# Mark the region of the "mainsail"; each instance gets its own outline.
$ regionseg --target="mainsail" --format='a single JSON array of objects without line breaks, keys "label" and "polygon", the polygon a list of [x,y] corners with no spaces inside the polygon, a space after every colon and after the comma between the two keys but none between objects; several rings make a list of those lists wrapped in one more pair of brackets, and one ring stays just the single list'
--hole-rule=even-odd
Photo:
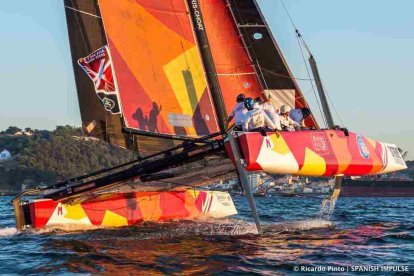
[{"label": "mainsail", "polygon": [[105,0],[98,0],[115,68],[122,108],[125,127],[136,133],[156,134],[166,136],[199,137],[214,133],[219,131],[215,111],[211,97],[202,62],[184,1],[161,1],[139,0],[133,1],[121,0],[117,1]]}]

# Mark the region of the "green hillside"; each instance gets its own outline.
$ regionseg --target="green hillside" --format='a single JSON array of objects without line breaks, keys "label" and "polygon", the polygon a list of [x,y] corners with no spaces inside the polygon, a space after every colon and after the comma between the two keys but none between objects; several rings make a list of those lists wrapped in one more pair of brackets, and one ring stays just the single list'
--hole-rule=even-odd
[{"label": "green hillside", "polygon": [[25,129],[25,133],[15,127],[9,127],[7,130],[0,132],[0,151],[7,149],[12,154],[12,158],[6,161],[0,162],[0,188],[5,189],[15,189],[19,190],[23,182],[29,180],[34,183],[40,184],[42,182],[46,184],[51,184],[57,181],[88,173],[93,171],[118,165],[134,159],[134,153],[130,151],[115,146],[109,145],[101,141],[84,137],[80,128],[68,126],[58,126],[54,131]]}]

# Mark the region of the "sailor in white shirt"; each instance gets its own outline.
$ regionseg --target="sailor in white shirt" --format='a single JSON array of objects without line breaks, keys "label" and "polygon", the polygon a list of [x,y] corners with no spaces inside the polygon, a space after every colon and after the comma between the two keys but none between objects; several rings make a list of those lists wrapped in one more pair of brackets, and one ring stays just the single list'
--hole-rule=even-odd
[{"label": "sailor in white shirt", "polygon": [[228,123],[230,123],[234,117],[235,120],[235,130],[242,130],[242,126],[246,116],[245,116],[248,111],[245,107],[244,105],[245,95],[243,94],[239,94],[236,99],[237,103],[236,105],[233,109],[228,119]]},{"label": "sailor in white shirt", "polygon": [[281,130],[282,128],[281,129],[280,117],[276,110],[275,105],[274,107],[273,103],[268,100],[264,102],[263,101],[260,97],[255,98],[255,102],[266,114],[272,122],[276,127],[276,129]]},{"label": "sailor in white shirt", "polygon": [[262,109],[257,106],[256,107],[258,108],[254,108],[254,103],[253,99],[249,98],[246,98],[244,104],[245,102],[245,107],[249,110],[246,116],[246,119],[243,124],[243,130],[246,131],[273,131],[281,130],[276,127],[271,120]]},{"label": "sailor in white shirt", "polygon": [[306,127],[304,121],[307,117],[309,117],[311,113],[309,108],[305,108],[307,107],[300,109],[292,109],[289,114],[289,117],[296,122],[302,126],[300,127]]},{"label": "sailor in white shirt", "polygon": [[302,129],[301,128],[300,124],[296,122],[289,117],[289,113],[290,113],[291,109],[290,107],[286,105],[282,105],[280,109],[280,117],[282,129],[290,131],[298,130]]}]

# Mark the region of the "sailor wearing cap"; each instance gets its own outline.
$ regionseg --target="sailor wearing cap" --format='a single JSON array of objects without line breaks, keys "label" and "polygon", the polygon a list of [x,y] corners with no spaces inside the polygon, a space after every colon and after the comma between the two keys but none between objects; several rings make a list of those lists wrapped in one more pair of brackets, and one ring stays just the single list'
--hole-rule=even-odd
[{"label": "sailor wearing cap", "polygon": [[237,97],[236,101],[237,103],[235,107],[233,109],[228,119],[228,123],[230,123],[234,117],[235,121],[235,125],[234,130],[242,130],[242,126],[246,116],[246,114],[248,111],[245,107],[244,103],[245,97],[245,95],[243,94],[239,94]]},{"label": "sailor wearing cap", "polygon": [[246,119],[243,124],[243,131],[249,131],[253,132],[258,131],[276,131],[281,129],[274,125],[270,118],[266,114],[260,107],[258,104],[255,109],[255,101],[251,98],[246,98],[244,102],[245,106],[248,111],[246,115]]},{"label": "sailor wearing cap", "polygon": [[299,123],[296,122],[289,117],[289,113],[290,113],[291,109],[290,107],[286,105],[282,105],[280,109],[280,117],[282,129],[285,130],[292,131],[296,130],[300,130],[301,127]]},{"label": "sailor wearing cap", "polygon": [[304,108],[298,109],[292,109],[289,114],[289,117],[293,120],[299,124],[303,127],[306,127],[304,122],[306,118],[310,116],[311,114],[311,112],[309,108],[305,107]]}]

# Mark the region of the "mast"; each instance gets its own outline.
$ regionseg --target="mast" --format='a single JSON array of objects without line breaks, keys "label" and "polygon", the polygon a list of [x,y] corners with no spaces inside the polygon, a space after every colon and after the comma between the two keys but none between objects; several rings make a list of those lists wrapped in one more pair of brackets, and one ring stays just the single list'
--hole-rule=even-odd
[{"label": "mast", "polygon": [[186,0],[187,6],[189,11],[191,20],[198,44],[203,63],[206,73],[207,80],[211,91],[212,98],[214,103],[215,109],[218,119],[218,123],[221,131],[225,132],[227,128],[226,126],[227,114],[221,90],[217,76],[217,74],[213,58],[205,29],[202,15],[198,0]]},{"label": "mast", "polygon": [[[222,131],[226,131],[226,122],[227,116],[224,98],[221,90],[220,83],[215,64],[212,49],[209,44],[208,35],[212,35],[211,31],[215,29],[210,28],[210,34],[206,29],[199,4],[199,0],[186,0],[187,6],[190,13],[190,17],[197,40],[210,89],[217,115],[219,125]],[[239,147],[234,136],[238,134],[231,130],[228,136],[231,146],[231,150],[234,157],[238,174],[239,180],[246,194],[255,223],[258,234],[262,233],[261,225],[256,206],[249,183],[248,175],[242,163],[242,159]],[[214,27],[219,29],[224,26],[215,25]],[[209,37],[214,40],[214,35]],[[227,45],[219,45],[223,47]],[[209,5],[207,2],[205,5]]]},{"label": "mast", "polygon": [[327,122],[329,128],[333,128],[335,125],[333,118],[327,99],[326,95],[319,73],[316,62],[312,54],[310,54],[309,61],[310,65],[316,84],[319,95],[321,102],[324,114],[324,116]]}]

